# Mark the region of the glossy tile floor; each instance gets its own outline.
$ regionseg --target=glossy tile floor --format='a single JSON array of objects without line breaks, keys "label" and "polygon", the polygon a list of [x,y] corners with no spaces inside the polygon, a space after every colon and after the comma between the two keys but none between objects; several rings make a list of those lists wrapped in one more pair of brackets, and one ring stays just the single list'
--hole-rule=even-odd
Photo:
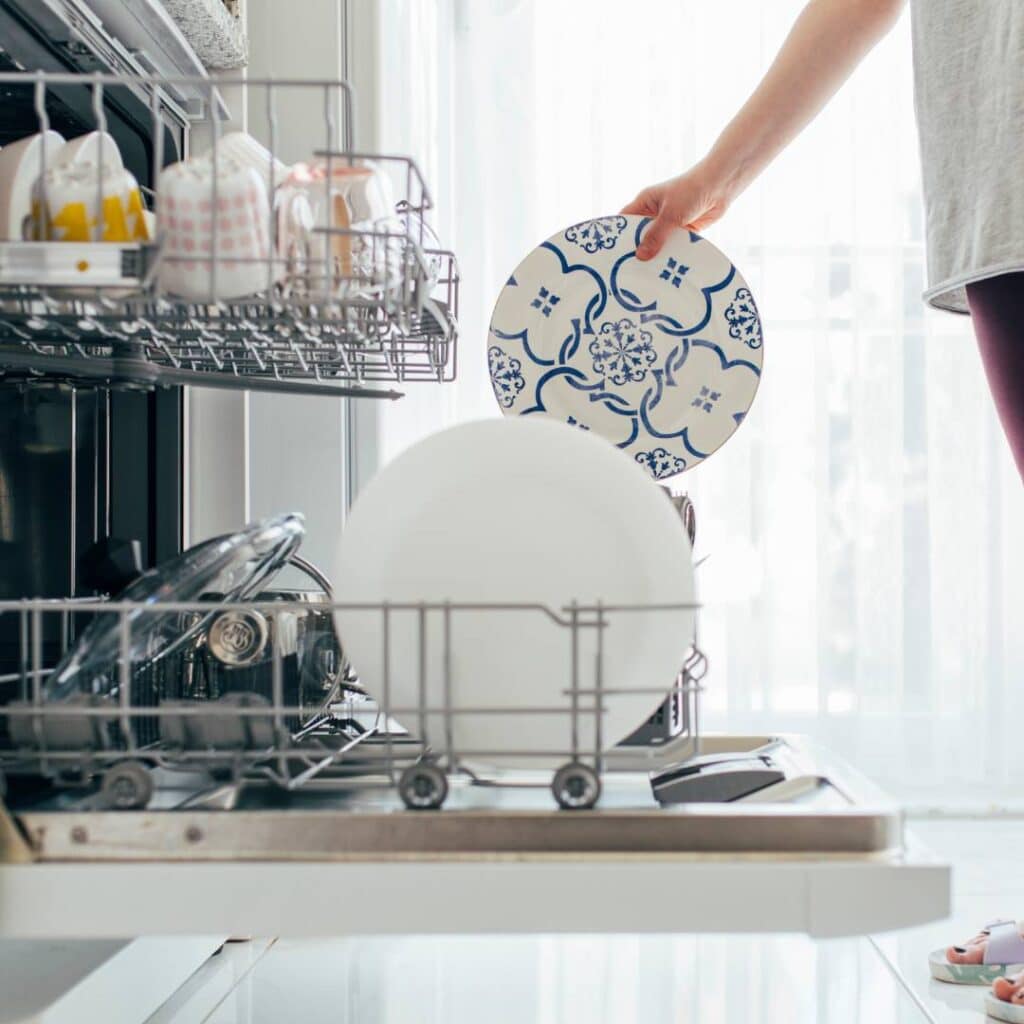
[{"label": "glossy tile floor", "polygon": [[977,1008],[982,1005],[984,989],[948,985],[933,981],[928,973],[927,952],[970,937],[989,921],[1005,917],[1024,918],[1024,820],[980,821],[913,822],[914,831],[937,853],[951,861],[955,866],[952,916],[948,921],[876,939],[878,947],[927,1006],[931,1019],[942,1024],[983,1023],[988,1018]]},{"label": "glossy tile floor", "polygon": [[311,1024],[404,1024],[408,1022],[530,1024],[699,1022],[703,1024],[917,1024],[929,1021],[984,1021],[981,990],[939,985],[928,978],[927,951],[969,934],[991,917],[1024,913],[1024,822],[916,822],[920,838],[956,865],[953,921],[892,936],[819,942],[793,936],[423,937],[229,943],[148,1024],[277,1024],[286,1020]]}]

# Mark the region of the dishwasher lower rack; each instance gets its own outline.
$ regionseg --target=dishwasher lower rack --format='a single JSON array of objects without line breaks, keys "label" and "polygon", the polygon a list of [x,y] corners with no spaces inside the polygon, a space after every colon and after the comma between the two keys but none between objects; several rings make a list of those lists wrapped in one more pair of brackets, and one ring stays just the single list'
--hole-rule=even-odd
[{"label": "dishwasher lower rack", "polygon": [[[285,793],[311,788],[387,788],[396,791],[407,809],[427,810],[442,807],[454,779],[467,779],[484,788],[503,785],[501,776],[479,770],[489,751],[459,749],[453,744],[451,722],[459,715],[481,712],[452,705],[450,628],[443,629],[444,701],[429,705],[422,685],[418,704],[403,708],[387,702],[392,689],[385,656],[380,700],[373,700],[338,676],[317,703],[295,697],[277,633],[271,637],[270,691],[228,692],[213,699],[197,698],[164,670],[173,646],[149,662],[132,641],[145,616],[177,617],[191,626],[219,612],[257,613],[307,612],[306,606],[285,602],[153,603],[31,600],[0,602],[1,635],[18,638],[0,676],[0,777],[43,779],[58,787],[93,792],[96,807],[132,809],[146,806],[154,796],[154,772],[203,775],[212,791],[263,783]],[[469,612],[538,615],[563,636],[571,669],[562,692],[549,707],[496,709],[489,713],[507,715],[512,729],[523,714],[561,717],[565,722],[565,742],[556,772],[531,783],[548,789],[561,809],[588,809],[600,800],[603,776],[612,766],[602,738],[602,716],[617,690],[604,684],[600,641],[591,671],[582,670],[577,652],[582,632],[608,629],[610,613],[650,611],[665,615],[667,628],[693,605],[632,605],[574,604],[556,610],[543,604],[434,603],[359,605],[340,602],[321,608],[380,612],[385,638],[392,614],[412,612],[421,629],[419,677],[426,678],[426,629]],[[677,756],[700,753],[699,702],[707,662],[694,642],[675,681],[646,691],[658,711],[615,750],[643,752],[670,743]],[[120,653],[108,666],[90,671],[70,699],[47,700],[47,680],[84,621],[96,615],[117,616]],[[425,725],[421,732],[445,738],[432,748],[400,725],[402,721]]]},{"label": "dishwasher lower rack", "polygon": [[[225,214],[186,222],[162,210],[160,188],[146,196],[147,228],[130,239],[108,216],[103,147],[115,145],[101,136],[93,222],[83,213],[81,230],[52,229],[46,193],[58,160],[40,144],[38,167],[20,169],[35,179],[35,211],[24,232],[60,240],[0,239],[0,376],[30,382],[40,379],[136,388],[184,385],[392,398],[400,394],[385,383],[449,382],[455,378],[460,278],[455,256],[442,247],[426,221],[434,201],[416,162],[409,157],[356,151],[352,140],[352,89],[346,81],[250,79],[0,72],[0,87],[33,91],[39,133],[48,131],[50,94],[77,88],[91,92],[96,132],[106,132],[105,101],[124,89],[148,93],[153,114],[148,156],[154,168],[165,166],[161,113],[165,97],[183,84],[205,96],[212,127],[211,166],[225,167],[218,89],[244,82],[265,148],[266,164],[250,169],[265,179],[270,200],[252,231],[266,241],[247,256],[238,251],[243,237],[219,174],[210,174],[206,197],[193,202]],[[289,183],[289,168],[277,158],[281,104],[296,92],[307,110],[320,110],[321,129],[309,139],[308,165],[319,178],[300,186]],[[338,212],[346,179],[372,174],[388,197],[359,219]],[[172,289],[190,274],[209,283],[187,297]],[[182,223],[196,224],[196,240],[172,234]],[[228,286],[242,275],[246,283],[244,296]],[[288,203],[302,211],[286,229]]]}]

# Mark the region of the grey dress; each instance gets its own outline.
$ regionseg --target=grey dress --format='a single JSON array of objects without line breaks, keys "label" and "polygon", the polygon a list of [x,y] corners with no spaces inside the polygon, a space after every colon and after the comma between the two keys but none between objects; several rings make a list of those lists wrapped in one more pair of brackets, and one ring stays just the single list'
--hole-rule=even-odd
[{"label": "grey dress", "polygon": [[923,298],[935,308],[967,313],[964,286],[972,281],[1024,269],[1024,0],[912,0],[916,108],[919,130],[926,212],[928,288]]}]

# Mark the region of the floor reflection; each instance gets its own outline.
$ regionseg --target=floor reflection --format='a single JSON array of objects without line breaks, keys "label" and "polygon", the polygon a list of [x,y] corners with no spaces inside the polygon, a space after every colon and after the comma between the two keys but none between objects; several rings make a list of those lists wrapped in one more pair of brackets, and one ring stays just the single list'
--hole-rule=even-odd
[{"label": "floor reflection", "polygon": [[818,943],[798,936],[674,936],[408,937],[232,944],[207,964],[149,1024],[441,1024],[567,1024],[603,1022],[634,1024],[691,1021],[701,1024],[916,1024],[964,1024],[983,1021],[983,990],[937,984],[928,977],[927,952],[973,933],[989,919],[1024,914],[1023,821],[914,822],[914,831],[942,859],[954,864],[954,919],[889,936]]},{"label": "floor reflection", "polygon": [[514,1024],[598,1024],[656,1024],[694,1020],[704,1024],[918,1024],[927,1020],[867,940],[850,940],[816,943],[801,937],[765,936],[464,937],[460,936],[277,941],[207,1019],[212,1024],[275,1024],[285,1021],[307,1024],[406,1024],[412,1022]]}]

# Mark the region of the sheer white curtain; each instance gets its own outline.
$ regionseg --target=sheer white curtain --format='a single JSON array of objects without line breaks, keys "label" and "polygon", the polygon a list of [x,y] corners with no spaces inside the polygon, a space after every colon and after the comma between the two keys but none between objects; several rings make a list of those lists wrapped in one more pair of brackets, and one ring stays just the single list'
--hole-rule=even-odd
[{"label": "sheer white curtain", "polygon": [[[1024,793],[1024,537],[1024,496],[991,407],[968,319],[925,311],[922,215],[912,94],[909,27],[905,17],[824,113],[707,235],[741,267],[755,292],[765,323],[765,373],[753,410],[728,446],[678,482],[696,502],[702,595],[701,642],[711,663],[706,702],[714,727],[735,731],[794,730],[815,734],[908,798],[945,806],[965,800],[1007,802]],[[486,327],[491,306],[509,271],[536,242],[571,222],[617,210],[643,185],[676,173],[700,156],[761,76],[801,6],[799,0],[717,0],[383,0],[380,4],[380,144],[416,154],[437,187],[438,227],[460,256],[463,272],[460,379],[443,398],[422,393],[386,411],[381,442],[385,458],[445,423],[496,413],[485,372]]]}]

